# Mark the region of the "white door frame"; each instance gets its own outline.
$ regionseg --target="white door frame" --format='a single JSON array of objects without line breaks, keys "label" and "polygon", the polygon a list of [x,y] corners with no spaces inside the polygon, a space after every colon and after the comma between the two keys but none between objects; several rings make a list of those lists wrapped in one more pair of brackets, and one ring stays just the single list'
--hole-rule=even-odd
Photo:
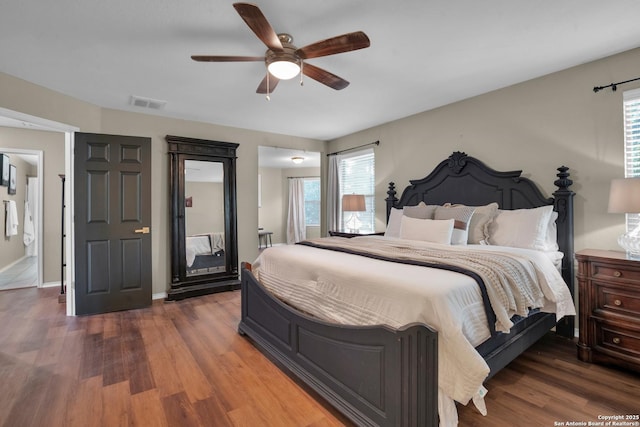
[{"label": "white door frame", "polygon": [[[65,274],[66,280],[66,314],[70,316],[75,315],[75,297],[74,256],[73,215],[70,214],[73,212],[73,164],[74,132],[79,131],[78,127],[18,112],[0,107],[0,116],[6,117],[21,122],[21,128],[25,129],[61,132],[65,134],[65,213],[64,217],[65,231],[65,251],[64,258],[66,262]],[[42,246],[40,243],[38,251],[39,255],[39,262],[42,262],[41,254]]]}]

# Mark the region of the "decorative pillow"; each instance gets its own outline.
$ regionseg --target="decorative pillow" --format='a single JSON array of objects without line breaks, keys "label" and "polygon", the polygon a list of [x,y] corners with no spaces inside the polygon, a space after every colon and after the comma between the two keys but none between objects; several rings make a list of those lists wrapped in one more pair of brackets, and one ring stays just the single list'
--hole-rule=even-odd
[{"label": "decorative pillow", "polygon": [[553,215],[553,205],[543,206],[543,207],[528,209],[506,210],[499,210],[498,213],[491,222],[487,224],[488,236],[487,240],[489,244],[494,245],[516,247],[546,251],[550,251],[557,250],[557,244],[553,237],[548,237],[549,233],[554,234],[556,215]]},{"label": "decorative pillow", "polygon": [[471,219],[469,226],[468,244],[480,244],[480,242],[486,239],[485,230],[485,225],[488,223],[497,215],[499,206],[495,202],[482,206],[477,206]]},{"label": "decorative pillow", "polygon": [[[485,226],[497,215],[499,207],[498,203],[494,202],[489,204],[480,206],[470,206],[468,207],[476,207],[469,224],[467,243],[471,244],[479,244],[488,237],[485,233]],[[462,207],[467,205],[458,204],[448,205],[443,205],[445,206]]]},{"label": "decorative pillow", "polygon": [[454,223],[454,219],[443,220],[419,219],[403,216],[400,229],[400,238],[405,239],[431,242],[445,244],[450,244]]},{"label": "decorative pillow", "polygon": [[436,220],[454,219],[456,223],[456,226],[452,233],[451,244],[456,245],[466,245],[468,240],[469,226],[472,217],[476,208],[475,207],[459,206],[438,206],[435,211],[434,218]]},{"label": "decorative pillow", "polygon": [[403,209],[391,208],[386,230],[384,235],[388,237],[399,238],[400,234],[401,221],[403,216]]},{"label": "decorative pillow", "polygon": [[437,205],[427,205],[422,200],[418,205],[414,206],[404,206],[403,211],[404,215],[412,218],[425,219],[433,219],[435,210]]}]

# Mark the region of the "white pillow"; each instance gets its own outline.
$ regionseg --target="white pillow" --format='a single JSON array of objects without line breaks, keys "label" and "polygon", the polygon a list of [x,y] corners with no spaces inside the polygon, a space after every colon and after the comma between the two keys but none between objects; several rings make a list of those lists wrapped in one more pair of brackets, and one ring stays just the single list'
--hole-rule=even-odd
[{"label": "white pillow", "polygon": [[400,234],[401,239],[424,241],[445,244],[450,244],[454,223],[454,219],[443,220],[419,219],[403,216],[401,221]]},{"label": "white pillow", "polygon": [[555,229],[555,218],[552,205],[542,207],[529,209],[505,210],[499,210],[498,213],[491,222],[487,224],[488,243],[494,245],[516,247],[546,251],[558,250],[555,241],[551,242],[548,236],[549,232]]},{"label": "white pillow", "polygon": [[436,220],[455,219],[455,226],[452,235],[451,244],[456,245],[467,245],[469,226],[472,216],[474,215],[475,207],[460,206],[456,207],[450,206],[438,206],[435,211],[434,218]]},{"label": "white pillow", "polygon": [[401,222],[403,215],[403,209],[391,208],[386,230],[384,236],[388,237],[399,238],[400,236],[400,230]]},{"label": "white pillow", "polygon": [[550,217],[546,232],[546,249],[544,250],[551,251],[558,251],[559,249],[557,238],[557,228],[556,221],[558,217],[558,212],[553,211]]}]

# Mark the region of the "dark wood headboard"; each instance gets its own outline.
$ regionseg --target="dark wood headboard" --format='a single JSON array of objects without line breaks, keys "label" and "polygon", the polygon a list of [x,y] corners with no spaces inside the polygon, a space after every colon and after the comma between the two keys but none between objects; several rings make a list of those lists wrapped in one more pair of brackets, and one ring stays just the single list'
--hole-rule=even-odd
[{"label": "dark wood headboard", "polygon": [[[574,295],[574,264],[573,197],[575,193],[569,189],[573,182],[569,177],[568,167],[562,166],[557,168],[557,178],[554,182],[557,188],[549,198],[545,197],[533,180],[521,176],[522,170],[503,172],[497,171],[487,166],[481,161],[462,152],[457,151],[441,162],[425,177],[421,179],[411,180],[398,200],[394,182],[390,182],[386,200],[387,222],[392,208],[416,205],[423,200],[427,204],[457,203],[474,206],[497,202],[501,209],[510,209],[533,208],[552,204],[559,217],[556,221],[559,250],[565,254],[562,263],[562,277]],[[557,331],[564,335],[573,336],[573,316],[567,316],[558,324],[558,328],[566,328],[565,332]]]}]

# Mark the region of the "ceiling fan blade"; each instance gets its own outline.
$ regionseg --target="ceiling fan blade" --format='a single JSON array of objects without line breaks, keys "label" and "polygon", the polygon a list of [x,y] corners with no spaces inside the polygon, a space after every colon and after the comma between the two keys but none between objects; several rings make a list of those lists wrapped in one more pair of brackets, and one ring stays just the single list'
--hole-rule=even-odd
[{"label": "ceiling fan blade", "polygon": [[[262,81],[258,87],[256,91],[256,93],[263,94],[267,94],[272,93],[275,89],[277,85],[280,80],[272,75],[271,76],[268,72],[267,74]],[[269,83],[268,92],[267,90],[267,77],[268,79]]]},{"label": "ceiling fan blade", "polygon": [[349,84],[349,82],[325,70],[307,63],[305,62],[303,65],[302,70],[303,74],[315,80],[336,90],[340,90],[346,88]]},{"label": "ceiling fan blade", "polygon": [[257,6],[249,3],[234,3],[233,5],[240,16],[262,42],[269,48],[273,50],[282,50],[283,47],[277,35],[265,17]]},{"label": "ceiling fan blade", "polygon": [[265,60],[264,56],[260,57],[252,56],[230,56],[208,55],[192,55],[191,57],[194,61],[203,62],[244,62],[263,61]]},{"label": "ceiling fan blade", "polygon": [[317,42],[298,49],[295,53],[303,59],[320,57],[366,48],[370,46],[370,41],[367,35],[361,31],[341,35]]}]

